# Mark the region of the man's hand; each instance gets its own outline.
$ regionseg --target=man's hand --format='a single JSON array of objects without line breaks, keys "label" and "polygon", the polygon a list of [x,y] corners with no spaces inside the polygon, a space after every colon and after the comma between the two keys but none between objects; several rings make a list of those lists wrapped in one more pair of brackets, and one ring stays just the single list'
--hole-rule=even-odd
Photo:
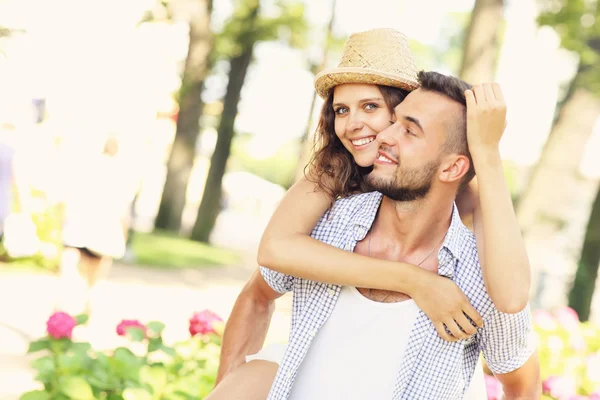
[{"label": "man's hand", "polygon": [[465,94],[467,106],[467,137],[469,148],[472,154],[476,155],[481,152],[492,151],[498,151],[499,143],[506,126],[506,106],[501,88],[497,83],[487,83],[476,85],[470,90],[466,90]]},{"label": "man's hand", "polygon": [[[448,341],[456,341],[460,339],[467,339],[476,332],[476,327],[468,320],[467,316],[479,327],[483,327],[483,320],[481,316],[473,307],[466,296],[452,280],[434,273],[428,273],[425,278],[411,294],[411,296],[417,304],[430,319],[433,323],[440,337]],[[447,334],[445,327],[453,334],[451,335]]]}]

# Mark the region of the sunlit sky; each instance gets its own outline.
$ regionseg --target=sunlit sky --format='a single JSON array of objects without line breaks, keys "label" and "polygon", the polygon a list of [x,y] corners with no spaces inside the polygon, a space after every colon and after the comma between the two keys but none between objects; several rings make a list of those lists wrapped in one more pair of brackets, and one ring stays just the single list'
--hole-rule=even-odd
[{"label": "sunlit sky", "polygon": [[[24,27],[29,33],[15,48],[7,47],[8,60],[0,56],[0,86],[12,96],[8,106],[17,98],[24,99],[45,95],[54,99],[55,112],[69,119],[78,116],[80,122],[94,115],[100,126],[110,123],[96,115],[147,116],[156,105],[153,100],[176,87],[177,81],[172,60],[185,55],[186,44],[177,38],[185,37],[185,29],[155,29],[142,35],[134,28],[143,10],[152,4],[152,0],[106,0],[93,2],[73,0],[0,0],[0,24]],[[565,52],[558,49],[558,39],[550,29],[538,29],[535,24],[535,0],[508,2],[506,13],[507,26],[496,79],[503,85],[509,109],[509,124],[502,143],[503,156],[524,164],[535,163],[550,127],[559,84],[567,80],[573,71],[573,61]],[[319,53],[319,42],[324,35],[323,28],[329,19],[331,4],[329,0],[305,0],[314,47],[306,50],[293,50],[280,43],[262,43],[256,47],[255,58],[244,87],[236,130],[255,134],[260,148],[269,153],[283,142],[304,132],[313,90],[313,76],[307,71],[306,58]],[[422,44],[433,46],[440,40],[440,28],[450,12],[469,12],[472,8],[474,0],[371,0],[367,2],[355,0],[337,0],[335,31],[339,36],[378,27],[395,27]],[[217,29],[231,12],[234,4],[231,0],[214,0],[213,24]],[[208,100],[216,100],[223,94],[226,74],[222,73],[211,79],[204,97]],[[268,13],[275,0],[263,0],[264,8]],[[452,73],[440,65],[436,69]],[[332,58],[329,63],[333,65],[338,61]],[[1,105],[7,106],[6,95]]]}]

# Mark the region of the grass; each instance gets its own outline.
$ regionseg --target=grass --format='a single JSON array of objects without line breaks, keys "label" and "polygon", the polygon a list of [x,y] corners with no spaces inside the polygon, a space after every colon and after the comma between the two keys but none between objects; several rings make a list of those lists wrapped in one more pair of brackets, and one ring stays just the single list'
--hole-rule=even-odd
[{"label": "grass", "polygon": [[180,268],[214,266],[223,265],[230,265],[240,262],[240,258],[238,254],[232,251],[214,247],[206,244],[197,242],[168,233],[162,232],[147,233],[135,232],[132,242],[132,247],[136,258],[135,262],[139,265],[163,268]]}]

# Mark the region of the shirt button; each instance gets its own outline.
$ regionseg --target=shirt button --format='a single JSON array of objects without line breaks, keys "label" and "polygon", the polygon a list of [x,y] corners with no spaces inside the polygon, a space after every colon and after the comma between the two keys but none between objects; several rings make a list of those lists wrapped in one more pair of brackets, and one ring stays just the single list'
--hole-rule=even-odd
[{"label": "shirt button", "polygon": [[335,290],[333,289],[329,289],[329,296],[332,297],[335,295]]},{"label": "shirt button", "polygon": [[310,336],[314,338],[315,337],[317,332],[315,331],[317,330],[312,330],[309,334]]},{"label": "shirt button", "polygon": [[291,372],[288,372],[286,375],[286,380],[290,381],[288,380],[290,380],[292,375]]}]

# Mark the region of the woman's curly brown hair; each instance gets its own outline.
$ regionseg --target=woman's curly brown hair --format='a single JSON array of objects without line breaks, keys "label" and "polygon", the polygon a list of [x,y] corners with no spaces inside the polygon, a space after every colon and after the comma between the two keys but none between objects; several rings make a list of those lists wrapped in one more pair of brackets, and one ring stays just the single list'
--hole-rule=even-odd
[{"label": "woman's curly brown hair", "polygon": [[[333,107],[333,91],[332,89],[322,107],[319,122],[315,134],[313,147],[314,151],[309,163],[305,168],[307,179],[315,183],[320,191],[321,189],[330,196],[332,200],[368,190],[366,189],[363,177],[371,171],[371,167],[361,167],[356,164],[351,154],[344,146],[336,134],[334,129],[335,119],[335,113]],[[391,113],[395,108],[406,96],[409,92],[399,88],[377,85]]]}]

